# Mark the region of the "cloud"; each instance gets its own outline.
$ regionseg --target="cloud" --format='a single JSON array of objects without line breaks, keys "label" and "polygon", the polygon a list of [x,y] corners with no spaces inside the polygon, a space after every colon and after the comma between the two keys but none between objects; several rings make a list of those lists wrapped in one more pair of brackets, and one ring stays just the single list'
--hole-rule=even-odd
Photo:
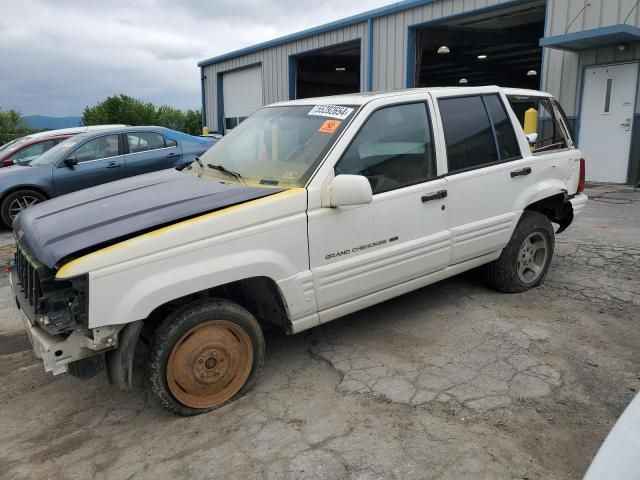
[{"label": "cloud", "polygon": [[315,1],[307,0],[249,0],[242,2],[223,0],[212,2],[205,0],[113,0],[106,2],[99,0],[60,0],[53,2],[46,0],[25,0],[4,3],[0,32],[0,108],[18,108],[24,115],[39,114],[63,116],[81,114],[85,106],[94,104],[109,95],[122,93],[159,104],[166,104],[181,108],[200,108],[200,74],[196,64],[201,60],[383,5],[384,0],[364,0],[355,7],[338,0]]}]

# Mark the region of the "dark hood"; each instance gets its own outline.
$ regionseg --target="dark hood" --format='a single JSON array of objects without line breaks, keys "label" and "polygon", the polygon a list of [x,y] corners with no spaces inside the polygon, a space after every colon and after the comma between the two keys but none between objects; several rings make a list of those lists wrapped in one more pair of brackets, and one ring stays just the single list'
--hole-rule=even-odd
[{"label": "dark hood", "polygon": [[20,243],[37,259],[51,269],[61,260],[74,254],[84,253],[151,230],[185,219],[280,192],[282,189],[247,187],[234,184],[224,184],[210,180],[203,180],[192,175],[172,170],[165,170],[109,183],[52,199],[30,208],[19,214],[13,226]]}]

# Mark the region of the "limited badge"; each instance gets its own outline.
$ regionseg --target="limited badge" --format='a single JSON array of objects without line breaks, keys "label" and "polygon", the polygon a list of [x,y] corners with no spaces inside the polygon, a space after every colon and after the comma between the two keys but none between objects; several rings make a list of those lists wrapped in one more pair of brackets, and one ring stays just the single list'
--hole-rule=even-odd
[{"label": "limited badge", "polygon": [[321,126],[318,131],[322,133],[334,133],[338,127],[339,127],[342,122],[339,120],[326,120]]}]

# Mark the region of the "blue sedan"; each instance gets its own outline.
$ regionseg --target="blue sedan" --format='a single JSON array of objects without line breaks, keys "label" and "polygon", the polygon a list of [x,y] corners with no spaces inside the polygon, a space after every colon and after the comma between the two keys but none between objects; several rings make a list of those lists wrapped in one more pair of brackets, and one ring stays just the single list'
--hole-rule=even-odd
[{"label": "blue sedan", "polygon": [[29,164],[0,169],[0,217],[7,226],[11,226],[14,219],[22,210],[42,201],[82,189],[128,177],[158,170],[180,167],[193,162],[195,157],[201,155],[215,143],[215,139],[192,136],[162,127],[126,127],[114,129],[90,132],[74,136],[58,144]]}]

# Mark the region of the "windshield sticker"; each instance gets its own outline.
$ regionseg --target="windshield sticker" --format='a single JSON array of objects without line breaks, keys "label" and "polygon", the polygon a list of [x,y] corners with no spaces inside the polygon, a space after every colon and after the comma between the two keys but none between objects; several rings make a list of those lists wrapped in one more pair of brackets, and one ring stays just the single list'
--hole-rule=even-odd
[{"label": "windshield sticker", "polygon": [[338,127],[339,127],[342,122],[341,120],[326,120],[321,126],[318,131],[322,133],[334,133]]},{"label": "windshield sticker", "polygon": [[295,180],[298,176],[297,172],[289,171],[287,171],[283,173],[283,178]]},{"label": "windshield sticker", "polygon": [[355,110],[352,108],[335,105],[315,105],[312,109],[307,115],[335,118],[341,120],[345,119]]}]

